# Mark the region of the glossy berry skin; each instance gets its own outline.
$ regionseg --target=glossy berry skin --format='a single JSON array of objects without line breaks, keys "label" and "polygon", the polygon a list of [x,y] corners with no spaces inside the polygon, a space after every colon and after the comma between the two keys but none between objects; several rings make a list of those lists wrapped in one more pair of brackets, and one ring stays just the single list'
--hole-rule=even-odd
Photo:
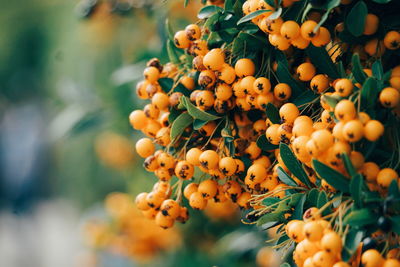
[{"label": "glossy berry skin", "polygon": [[179,178],[183,180],[187,180],[193,177],[194,172],[194,168],[193,165],[186,161],[180,161],[176,164],[175,171],[175,175]]},{"label": "glossy berry skin", "polygon": [[199,157],[199,161],[201,166],[206,169],[215,169],[218,167],[219,161],[220,160],[219,156],[216,151],[211,150],[207,150],[201,153]]},{"label": "glossy berry skin", "polygon": [[202,194],[199,192],[195,192],[190,196],[189,201],[189,203],[192,208],[199,210],[201,210],[205,208],[207,204],[207,200],[203,198]]},{"label": "glossy berry skin", "polygon": [[391,228],[391,223],[390,219],[387,218],[383,216],[382,216],[380,217],[379,218],[377,224],[380,229],[384,232],[388,232]]}]

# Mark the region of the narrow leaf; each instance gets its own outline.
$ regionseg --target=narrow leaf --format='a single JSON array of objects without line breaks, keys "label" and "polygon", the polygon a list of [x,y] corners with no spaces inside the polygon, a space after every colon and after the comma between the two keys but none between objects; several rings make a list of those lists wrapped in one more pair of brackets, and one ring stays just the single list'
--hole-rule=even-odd
[{"label": "narrow leaf", "polygon": [[291,186],[298,186],[296,182],[283,170],[284,169],[280,167],[279,166],[277,170],[279,179],[285,184]]},{"label": "narrow leaf", "polygon": [[268,119],[274,124],[280,124],[280,117],[279,112],[275,105],[271,104],[273,103],[268,103],[266,107],[266,114]]},{"label": "narrow leaf", "polygon": [[265,134],[261,134],[263,135],[259,136],[256,142],[257,146],[263,150],[264,151],[269,151],[277,149],[279,147],[278,145],[274,145],[269,142],[266,137]]},{"label": "narrow leaf", "polygon": [[336,189],[344,192],[347,193],[349,192],[349,182],[347,178],[343,175],[337,171],[333,169],[319,161],[315,159],[312,162],[314,168],[318,175],[325,180],[325,181]]},{"label": "narrow leaf", "polygon": [[311,187],[312,185],[306,173],[302,167],[302,166],[295,156],[287,144],[281,143],[280,146],[280,155],[285,165],[293,175],[294,175],[303,183],[308,187]]},{"label": "narrow leaf", "polygon": [[306,48],[306,52],[309,57],[310,57],[311,61],[316,67],[319,72],[327,74],[330,78],[336,79],[340,77],[336,67],[328,53],[324,47],[315,47],[315,46],[311,44]]},{"label": "narrow leaf", "polygon": [[356,206],[356,207],[361,208],[362,208],[363,204],[362,199],[362,192],[364,184],[362,175],[360,174],[358,174],[353,176],[350,182],[350,193],[353,199]]},{"label": "narrow leaf", "polygon": [[209,5],[204,7],[199,11],[198,16],[199,19],[204,19],[209,17],[215,13],[221,11],[222,13],[223,9],[223,8],[213,5]]},{"label": "narrow leaf", "polygon": [[187,127],[192,124],[193,120],[193,119],[187,112],[180,114],[174,121],[172,124],[171,129],[171,140],[175,139],[177,137],[182,134],[182,133],[185,129]]},{"label": "narrow leaf", "polygon": [[181,99],[181,100],[186,107],[187,110],[190,115],[195,119],[201,120],[206,122],[219,119],[221,117],[216,116],[201,110],[194,106],[187,97],[183,96]]},{"label": "narrow leaf", "polygon": [[257,17],[262,14],[269,12],[273,11],[272,10],[268,10],[262,9],[261,10],[257,10],[241,18],[237,23],[237,25],[239,25],[243,23],[247,22]]},{"label": "narrow leaf", "polygon": [[377,216],[371,212],[368,208],[363,208],[365,209],[361,209],[352,211],[344,217],[344,221],[343,222],[344,224],[348,224],[355,227],[360,227],[371,224],[375,223],[377,219]]},{"label": "narrow leaf", "polygon": [[359,54],[355,53],[352,57],[352,72],[356,81],[362,84],[365,80],[367,77],[367,76],[363,70],[362,66],[360,61]]},{"label": "narrow leaf", "polygon": [[366,17],[368,12],[368,10],[366,4],[362,1],[358,1],[353,7],[347,16],[345,22],[347,24],[345,24],[347,28],[351,34],[357,37],[362,35],[364,30]]}]

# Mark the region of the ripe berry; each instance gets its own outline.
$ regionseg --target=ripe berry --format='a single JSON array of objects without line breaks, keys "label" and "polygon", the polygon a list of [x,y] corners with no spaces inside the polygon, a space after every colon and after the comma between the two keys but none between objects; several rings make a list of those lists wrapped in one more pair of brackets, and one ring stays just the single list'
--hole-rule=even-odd
[{"label": "ripe berry", "polygon": [[194,169],[193,165],[188,162],[184,160],[183,161],[179,161],[176,165],[175,170],[175,175],[179,178],[185,180],[191,179],[192,178],[194,173]]},{"label": "ripe berry", "polygon": [[204,198],[200,192],[195,192],[193,193],[192,193],[189,199],[189,203],[192,208],[199,210],[201,210],[205,208],[207,204],[207,200],[205,199]]},{"label": "ripe berry", "polygon": [[341,79],[337,81],[334,86],[335,90],[340,96],[345,97],[349,96],[352,92],[354,87],[352,82],[348,79]]},{"label": "ripe berry", "polygon": [[310,221],[306,223],[305,222],[303,229],[305,237],[310,241],[313,242],[319,241],[322,238],[324,229],[323,228],[318,222],[314,221]]},{"label": "ripe berry", "polygon": [[384,260],[382,256],[377,250],[373,249],[369,249],[362,254],[361,259],[361,263],[362,263],[364,267],[377,267],[383,265],[384,261]]},{"label": "ripe berry", "polygon": [[290,41],[282,36],[283,35],[277,34],[270,34],[268,37],[268,39],[271,45],[275,46],[278,49],[282,51],[289,49],[290,45]]},{"label": "ripe berry", "polygon": [[246,155],[251,159],[253,160],[257,158],[258,158],[262,151],[261,150],[258,146],[256,142],[252,141],[245,150]]},{"label": "ripe berry", "polygon": [[134,110],[129,116],[129,120],[133,128],[137,130],[141,130],[142,129],[146,126],[148,119],[142,110]]},{"label": "ripe berry", "polygon": [[191,24],[187,26],[186,25],[185,32],[187,37],[190,41],[194,41],[199,39],[201,36],[201,30],[199,26],[195,24]]},{"label": "ripe berry", "polygon": [[290,86],[284,83],[280,83],[276,85],[274,89],[274,96],[279,100],[283,101],[289,99],[291,95],[291,90]]},{"label": "ripe berry", "polygon": [[198,184],[196,183],[189,183],[184,189],[184,194],[185,198],[189,200],[192,193],[197,192],[198,190]]},{"label": "ripe berry", "polygon": [[237,61],[235,65],[235,71],[237,76],[239,77],[250,76],[254,75],[255,71],[255,66],[252,60],[247,58],[242,58]]},{"label": "ripe berry", "polygon": [[394,50],[398,49],[400,46],[400,33],[396,31],[389,31],[385,36],[384,40],[384,44],[387,49]]},{"label": "ripe berry", "polygon": [[399,91],[393,88],[389,87],[387,87],[382,90],[379,96],[380,103],[385,107],[388,108],[393,108],[397,106],[399,104],[400,100],[400,95]]},{"label": "ripe berry", "polygon": [[319,33],[317,36],[313,37],[311,41],[313,45],[317,47],[321,47],[326,45],[331,41],[331,37],[330,33],[328,29],[324,27],[320,27],[319,29]]},{"label": "ripe berry", "polygon": [[195,82],[193,78],[185,75],[186,76],[182,76],[181,80],[180,78],[180,83],[187,88],[187,89],[192,90],[195,88]]},{"label": "ripe berry", "polygon": [[225,56],[223,51],[219,48],[217,48],[210,50],[203,58],[203,63],[206,68],[210,70],[216,71],[222,69],[225,60]]},{"label": "ripe berry", "polygon": [[185,31],[178,31],[174,36],[174,42],[176,46],[177,47],[183,49],[188,48],[190,45],[190,41],[187,36]]},{"label": "ripe berry", "polygon": [[155,217],[155,223],[159,226],[164,229],[171,228],[174,224],[174,219],[171,218],[163,215],[162,212],[158,212]]},{"label": "ripe berry", "polygon": [[317,25],[318,24],[314,21],[312,20],[308,20],[304,22],[303,23],[301,26],[301,35],[304,39],[308,40],[312,40],[315,36],[319,34],[319,28],[318,30],[314,32],[314,30]]},{"label": "ripe berry", "polygon": [[300,35],[295,39],[291,40],[290,43],[295,47],[299,49],[305,49],[309,46],[310,40],[305,39]]},{"label": "ripe berry", "polygon": [[249,202],[251,198],[251,194],[247,192],[242,192],[244,193],[241,193],[239,197],[238,197],[236,202],[241,208],[245,209],[249,209],[250,207],[250,202]]},{"label": "ripe berry", "polygon": [[212,198],[217,194],[218,186],[217,182],[213,180],[209,179],[201,182],[198,187],[198,192],[200,192],[202,194],[203,198],[207,200]]},{"label": "ripe berry", "polygon": [[158,194],[157,194],[154,192],[149,192],[146,197],[146,201],[149,207],[152,208],[159,208],[162,203],[164,200],[164,198]]},{"label": "ripe berry", "polygon": [[271,85],[270,80],[264,77],[259,77],[254,81],[253,86],[254,91],[258,94],[267,94],[271,89]]},{"label": "ripe berry", "polygon": [[347,141],[351,142],[355,142],[360,141],[364,134],[364,127],[360,120],[352,120],[347,122],[346,122],[344,126],[343,127],[343,136]]},{"label": "ripe berry", "polygon": [[186,160],[191,164],[195,166],[199,166],[200,164],[199,158],[202,152],[199,148],[191,148],[186,154]]},{"label": "ripe berry", "polygon": [[333,266],[333,265],[335,262],[335,256],[332,254],[325,251],[319,251],[312,257],[312,261],[315,267],[322,267]]},{"label": "ripe berry", "polygon": [[155,83],[158,79],[160,74],[159,70],[155,67],[147,67],[146,69],[145,67],[143,74],[146,80],[150,83]]},{"label": "ripe berry", "polygon": [[230,176],[234,174],[235,174],[237,166],[236,165],[236,160],[231,157],[223,157],[219,162],[219,168],[222,173],[226,176]]},{"label": "ripe berry", "polygon": [[299,110],[296,105],[295,105],[292,103],[287,103],[283,105],[282,105],[280,109],[279,108],[279,113],[282,122],[290,124],[293,124],[295,120],[299,115]]},{"label": "ripe berry", "polygon": [[388,188],[390,184],[393,180],[398,180],[399,177],[397,173],[394,169],[389,168],[385,168],[381,170],[380,170],[377,176],[377,184],[383,188]]},{"label": "ripe berry", "polygon": [[340,236],[335,232],[333,231],[328,231],[330,232],[324,234],[320,242],[321,246],[322,249],[331,254],[336,255],[341,252],[342,248],[342,240]]},{"label": "ripe berry", "polygon": [[201,109],[203,110],[207,110],[213,107],[215,99],[214,96],[213,92],[206,90],[199,92],[196,97],[196,106]]},{"label": "ripe berry", "polygon": [[209,70],[205,70],[200,72],[198,80],[199,85],[204,88],[210,88],[215,84],[216,78],[214,72],[213,72]]},{"label": "ripe berry", "polygon": [[382,136],[384,132],[384,128],[383,124],[379,121],[375,120],[370,120],[365,124],[364,129],[364,134],[366,139],[370,141],[376,141]]},{"label": "ripe berry", "polygon": [[150,208],[148,204],[147,205],[147,200],[146,200],[148,193],[144,192],[137,195],[135,201],[136,207],[140,210],[145,211],[143,210],[148,210]]},{"label": "ripe berry", "polygon": [[335,107],[334,113],[336,118],[341,121],[349,121],[355,118],[356,116],[356,109],[353,102],[350,101],[345,99],[346,100],[341,100]]},{"label": "ripe berry", "polygon": [[169,199],[167,199],[163,201],[160,207],[160,212],[161,210],[162,215],[170,218],[175,219],[179,216],[181,207],[180,206],[175,200]]},{"label": "ripe berry", "polygon": [[151,155],[155,152],[155,147],[150,138],[142,138],[137,141],[135,147],[138,154],[143,158],[149,157]]},{"label": "ripe berry", "polygon": [[241,194],[242,189],[239,183],[233,180],[230,180],[223,185],[223,190],[227,198],[231,199],[235,203]]},{"label": "ripe berry", "polygon": [[310,86],[312,90],[317,92],[320,93],[324,92],[325,90],[329,88],[329,80],[327,76],[323,74],[318,74],[312,78],[310,82]]},{"label": "ripe berry", "polygon": [[208,170],[217,168],[219,163],[219,156],[216,151],[211,150],[207,150],[203,152],[200,154],[199,159],[200,164],[203,168],[208,169]]},{"label": "ripe berry", "polygon": [[222,69],[217,72],[218,79],[226,83],[227,84],[231,84],[235,81],[236,77],[236,73],[234,68],[228,64],[224,64],[222,68]]},{"label": "ripe berry", "polygon": [[289,40],[294,39],[298,37],[300,33],[300,27],[297,23],[297,22],[289,20],[290,21],[285,21],[282,25],[280,30],[280,34],[284,37]]},{"label": "ripe berry", "polygon": [[366,35],[371,35],[375,34],[378,28],[379,24],[379,19],[376,15],[372,14],[367,14],[366,18],[365,19],[364,29],[363,34]]},{"label": "ripe berry", "polygon": [[314,77],[316,73],[316,69],[313,64],[306,62],[307,63],[303,63],[297,67],[297,72],[298,76],[301,81],[309,81]]}]

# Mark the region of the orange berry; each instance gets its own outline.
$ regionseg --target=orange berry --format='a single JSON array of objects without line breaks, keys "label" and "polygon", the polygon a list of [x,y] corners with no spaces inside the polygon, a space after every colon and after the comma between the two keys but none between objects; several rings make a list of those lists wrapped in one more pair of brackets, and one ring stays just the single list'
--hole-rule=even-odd
[{"label": "orange berry", "polygon": [[347,141],[352,142],[356,142],[360,140],[364,135],[364,127],[360,120],[353,120],[346,122],[344,126],[343,127],[343,136]]},{"label": "orange berry", "polygon": [[191,24],[187,26],[186,25],[185,32],[187,37],[190,41],[194,41],[199,39],[201,36],[201,30],[199,26],[195,24]]},{"label": "orange berry", "polygon": [[188,48],[190,45],[190,41],[187,36],[185,31],[178,31],[174,36],[174,42],[176,46],[177,47],[183,49]]},{"label": "orange berry", "polygon": [[295,39],[300,35],[300,27],[297,22],[290,20],[289,21],[285,21],[282,25],[280,30],[280,34],[288,40]]},{"label": "orange berry", "polygon": [[142,138],[137,141],[135,147],[138,154],[143,158],[145,158],[151,155],[155,152],[155,147],[151,139],[147,138]]},{"label": "orange berry", "polygon": [[385,87],[381,92],[379,96],[380,103],[385,107],[388,108],[393,108],[397,106],[399,104],[400,100],[400,95],[399,91],[395,89],[390,87]]},{"label": "orange berry", "polygon": [[377,140],[383,135],[384,131],[384,127],[382,123],[380,121],[376,120],[370,120],[365,124],[364,129],[365,138],[370,141],[375,141]]},{"label": "orange berry", "polygon": [[384,260],[382,256],[377,250],[373,249],[369,249],[362,254],[361,259],[361,263],[362,263],[364,267],[378,267],[383,265],[384,261]]},{"label": "orange berry", "polygon": [[314,77],[316,73],[316,69],[313,64],[306,62],[307,63],[303,63],[297,67],[297,73],[301,81],[309,81]]},{"label": "orange berry", "polygon": [[329,80],[327,76],[323,74],[319,74],[313,77],[312,78],[310,82],[310,86],[312,90],[317,92],[320,93],[324,92],[325,90],[329,88]]},{"label": "orange berry", "polygon": [[143,129],[146,126],[148,119],[142,110],[136,110],[130,113],[129,118],[130,123],[134,129],[139,130]]},{"label": "orange berry", "polygon": [[199,159],[200,165],[204,168],[209,170],[211,169],[215,169],[218,167],[219,161],[219,156],[216,151],[210,150],[206,150],[200,154]]},{"label": "orange berry", "polygon": [[198,184],[196,183],[192,183],[188,184],[184,189],[184,193],[183,191],[185,198],[189,200],[192,193],[197,192],[198,190]]},{"label": "orange berry", "polygon": [[202,194],[203,198],[207,200],[212,198],[217,194],[218,186],[217,182],[213,180],[209,179],[203,181],[199,184],[197,192],[199,192]]},{"label": "orange berry", "polygon": [[223,51],[219,48],[217,48],[210,50],[203,58],[203,63],[206,68],[210,70],[216,71],[222,69],[225,59],[225,55]]},{"label": "orange berry", "polygon": [[334,86],[335,90],[340,96],[345,97],[349,96],[353,91],[353,83],[348,79],[341,79],[337,81]]},{"label": "orange berry", "polygon": [[237,61],[235,65],[235,71],[237,76],[240,77],[249,76],[254,75],[255,71],[255,66],[252,60],[247,58],[242,58]]},{"label": "orange berry", "polygon": [[185,180],[191,179],[192,178],[194,173],[194,169],[193,165],[188,162],[184,160],[177,162],[175,169],[175,175],[179,178]]},{"label": "orange berry", "polygon": [[383,188],[387,188],[393,180],[398,180],[399,177],[397,172],[393,169],[389,168],[385,168],[381,170],[380,170],[377,176],[377,184]]},{"label": "orange berry", "polygon": [[207,200],[203,197],[201,193],[197,191],[197,192],[192,193],[189,199],[189,205],[193,208],[199,210],[201,210],[205,208],[207,204]]},{"label": "orange berry", "polygon": [[371,35],[375,34],[378,28],[379,24],[379,19],[376,15],[372,14],[367,14],[367,15],[365,19],[364,30],[363,34],[366,35]]},{"label": "orange berry", "polygon": [[169,199],[167,199],[163,201],[160,207],[160,212],[161,210],[162,215],[170,218],[175,219],[179,216],[180,212],[180,206],[175,200]]},{"label": "orange berry", "polygon": [[354,119],[356,116],[356,109],[354,105],[354,103],[349,100],[343,99],[345,100],[341,100],[335,107],[334,113],[336,118],[341,121],[348,121]]},{"label": "orange berry", "polygon": [[396,31],[389,31],[385,36],[384,41],[384,45],[387,49],[394,50],[398,49],[400,46],[400,33]]},{"label": "orange berry", "polygon": [[301,35],[304,39],[309,40],[310,40],[319,34],[319,28],[318,30],[314,32],[315,27],[317,26],[317,22],[316,22],[312,20],[306,20],[301,26]]},{"label": "orange berry", "polygon": [[330,33],[328,29],[324,27],[320,27],[319,30],[319,34],[314,37],[313,37],[311,41],[313,45],[317,47],[321,47],[326,45],[331,42],[331,37]]},{"label": "orange berry", "polygon": [[277,99],[282,101],[286,100],[290,98],[292,92],[291,89],[289,85],[285,83],[278,83],[274,88],[274,95]]}]

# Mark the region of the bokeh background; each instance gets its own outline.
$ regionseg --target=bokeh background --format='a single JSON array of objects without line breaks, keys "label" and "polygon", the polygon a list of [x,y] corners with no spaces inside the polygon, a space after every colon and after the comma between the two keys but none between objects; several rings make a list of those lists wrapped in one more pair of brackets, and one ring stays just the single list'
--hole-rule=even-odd
[{"label": "bokeh background", "polygon": [[256,253],[266,239],[265,234],[248,225],[241,224],[239,212],[216,206],[208,212],[213,219],[191,210],[191,221],[166,233],[148,225],[132,206],[132,198],[139,192],[150,190],[156,179],[142,169],[142,162],[134,152],[134,142],[141,136],[131,130],[127,119],[130,111],[141,107],[143,103],[135,97],[135,83],[141,79],[146,60],[157,56],[163,63],[167,62],[165,44],[166,36],[165,21],[168,16],[173,29],[179,29],[196,20],[196,13],[201,6],[200,0],[192,0],[187,8],[183,9],[183,1],[139,0],[86,0],[80,1],[44,0],[11,1],[1,0],[0,19],[0,255],[0,266],[17,267],[114,266],[255,266]]}]

